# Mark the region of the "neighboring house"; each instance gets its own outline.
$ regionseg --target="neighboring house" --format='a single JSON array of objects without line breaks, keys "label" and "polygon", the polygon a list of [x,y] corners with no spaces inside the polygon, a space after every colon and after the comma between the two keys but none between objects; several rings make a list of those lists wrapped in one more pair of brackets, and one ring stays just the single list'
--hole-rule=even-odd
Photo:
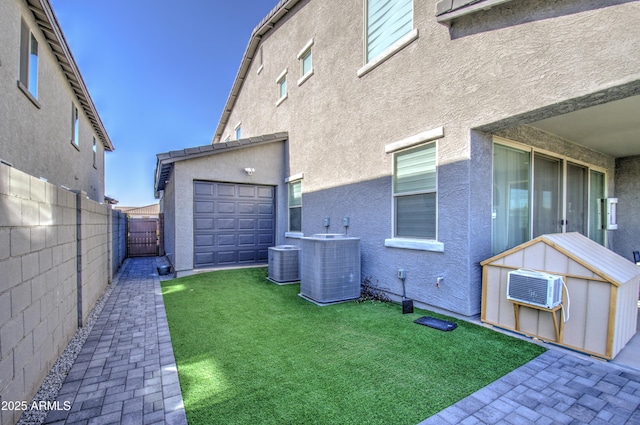
[{"label": "neighboring house", "polygon": [[[577,231],[627,258],[639,248],[640,162],[640,2],[619,0],[510,1],[506,0],[443,1],[380,0],[282,0],[253,31],[211,145],[158,155],[155,189],[165,216],[165,249],[179,276],[204,268],[265,261],[264,250],[268,244],[299,244],[299,238],[318,233],[346,233],[361,238],[362,275],[397,298],[403,293],[397,269],[406,269],[406,296],[430,306],[469,316],[481,312],[481,261],[542,234]],[[617,231],[613,224],[615,204],[610,198],[617,197]],[[243,204],[242,193],[252,200]]]},{"label": "neighboring house", "polygon": [[104,153],[114,149],[67,44],[48,0],[9,0],[0,2],[0,123],[0,160],[28,174],[66,188],[85,191],[90,199],[101,203],[105,201],[104,184]]},{"label": "neighboring house", "polygon": [[114,207],[113,209],[121,211],[127,215],[132,218],[159,218],[159,214],[160,210],[159,204],[153,204],[145,206],[139,207],[122,206]]}]

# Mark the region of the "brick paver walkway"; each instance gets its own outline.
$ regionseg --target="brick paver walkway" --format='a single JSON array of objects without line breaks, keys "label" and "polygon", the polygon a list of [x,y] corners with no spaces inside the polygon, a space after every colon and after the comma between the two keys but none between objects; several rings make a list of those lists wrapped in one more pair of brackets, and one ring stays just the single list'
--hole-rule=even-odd
[{"label": "brick paver walkway", "polygon": [[565,353],[552,349],[526,364],[446,409],[420,423],[420,425],[467,424],[616,424],[640,425],[640,373],[633,370],[619,367],[613,364]]},{"label": "brick paver walkway", "polygon": [[101,313],[58,394],[59,403],[71,402],[71,409],[67,411],[62,409],[49,412],[45,424],[187,424],[163,301],[156,269],[156,257],[128,259],[125,263],[122,270],[114,281],[115,286]]}]

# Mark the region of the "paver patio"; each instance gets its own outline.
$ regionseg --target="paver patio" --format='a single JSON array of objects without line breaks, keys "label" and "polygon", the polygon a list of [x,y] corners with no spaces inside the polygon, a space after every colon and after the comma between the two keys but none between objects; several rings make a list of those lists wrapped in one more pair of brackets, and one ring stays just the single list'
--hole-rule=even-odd
[{"label": "paver patio", "polygon": [[62,407],[66,401],[71,403],[71,410],[60,409],[49,412],[45,420],[46,424],[152,424],[156,423],[187,424],[159,280],[156,271],[156,257],[128,259],[114,282],[114,288],[75,362],[64,382],[57,399]]}]

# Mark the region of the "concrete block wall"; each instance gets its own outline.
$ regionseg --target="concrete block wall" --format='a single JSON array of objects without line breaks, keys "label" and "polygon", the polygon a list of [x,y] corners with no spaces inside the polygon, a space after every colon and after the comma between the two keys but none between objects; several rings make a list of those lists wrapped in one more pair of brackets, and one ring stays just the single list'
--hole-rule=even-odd
[{"label": "concrete block wall", "polygon": [[108,259],[109,255],[109,222],[110,210],[108,206],[89,199],[84,191],[77,192],[77,201],[79,218],[78,247],[79,285],[78,310],[78,326],[83,326],[93,306],[106,287],[110,280]]},{"label": "concrete block wall", "polygon": [[111,279],[117,272],[124,261],[127,254],[126,250],[127,246],[127,231],[126,227],[127,223],[127,219],[125,214],[118,210],[111,210],[111,229],[110,233],[111,249],[110,259]]},{"label": "concrete block wall", "polygon": [[[91,308],[111,279],[109,237],[112,212],[108,207],[86,199],[85,192],[75,193],[43,181],[11,167],[0,164],[0,400],[29,403],[48,372],[78,328],[79,321],[86,318]],[[23,410],[0,410],[0,425],[16,424]],[[78,288],[81,288],[82,309],[78,309]],[[119,266],[122,261],[118,259],[112,262]],[[125,238],[122,230],[117,238]],[[78,226],[78,217],[83,221]]]}]

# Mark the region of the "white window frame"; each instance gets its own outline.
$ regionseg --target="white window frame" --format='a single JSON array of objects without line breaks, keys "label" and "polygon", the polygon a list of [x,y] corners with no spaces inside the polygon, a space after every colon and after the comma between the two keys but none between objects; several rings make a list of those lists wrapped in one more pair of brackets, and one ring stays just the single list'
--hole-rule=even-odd
[{"label": "white window frame", "polygon": [[76,105],[72,101],[71,131],[71,143],[75,148],[79,149],[80,145],[79,146],[80,132],[80,121],[79,117],[80,113]]},{"label": "white window frame", "polygon": [[92,146],[93,156],[93,167],[97,169],[97,153],[98,155],[97,148],[98,150],[96,138],[94,135],[92,140],[93,144]]},{"label": "white window frame", "polygon": [[264,67],[263,58],[263,46],[260,46],[258,51],[259,65],[258,69],[257,70],[257,74],[259,74],[263,71]]},{"label": "white window frame", "polygon": [[415,7],[414,0],[412,0],[412,16],[411,20],[413,29],[399,38],[376,56],[370,59],[368,57],[368,4],[369,0],[364,0],[364,32],[363,37],[364,41],[363,48],[364,66],[357,71],[357,76],[360,78],[393,56],[398,52],[403,49],[414,41],[419,38],[419,33],[415,26]]},{"label": "white window frame", "polygon": [[[404,151],[431,143],[435,143],[436,171],[435,191],[429,191],[436,194],[435,233],[435,239],[428,239],[409,237],[396,237],[396,211],[395,209],[396,195],[392,186],[392,198],[391,202],[392,220],[391,238],[385,240],[384,244],[386,247],[395,248],[419,250],[437,252],[444,252],[444,243],[438,241],[439,230],[438,225],[439,221],[438,178],[439,171],[438,160],[438,154],[439,148],[437,140],[444,137],[444,127],[438,127],[389,144],[385,146],[385,152],[393,155]],[[395,179],[394,171],[395,165],[395,156],[392,161],[392,180]]]},{"label": "white window frame", "polygon": [[[298,78],[297,85],[299,86],[309,79],[314,73],[313,60],[313,54],[312,49],[314,42],[313,38],[307,42],[307,43],[300,51],[297,56],[297,58],[300,62],[300,72],[301,76],[299,80]],[[311,67],[305,74],[304,69],[304,60],[309,57],[311,58]]]},{"label": "white window frame", "polygon": [[[278,106],[288,98],[287,76],[288,72],[288,68],[285,68],[283,72],[280,74],[276,80],[276,84],[278,89],[278,99],[275,106]],[[283,86],[284,88],[284,94],[283,91]]]},{"label": "white window frame", "polygon": [[242,135],[242,121],[239,121],[234,128],[234,133],[236,140],[240,140]]},{"label": "white window frame", "polygon": [[[302,183],[304,176],[303,173],[291,176],[285,179],[285,182],[287,186],[287,232],[285,232],[285,237],[294,238],[300,238],[304,236],[302,229]],[[300,212],[301,228],[299,231],[294,231],[290,230],[291,223],[290,222],[290,208],[300,208]],[[292,207],[289,202],[290,197],[289,193],[290,191],[291,185],[296,183],[300,183],[300,190],[301,196],[300,201],[300,205]]]},{"label": "white window frame", "polygon": [[[23,18],[21,22],[19,77],[17,84],[20,89],[37,108],[41,107],[38,101],[39,71],[39,44],[37,39],[27,23]],[[35,52],[33,51],[35,46]]]}]

